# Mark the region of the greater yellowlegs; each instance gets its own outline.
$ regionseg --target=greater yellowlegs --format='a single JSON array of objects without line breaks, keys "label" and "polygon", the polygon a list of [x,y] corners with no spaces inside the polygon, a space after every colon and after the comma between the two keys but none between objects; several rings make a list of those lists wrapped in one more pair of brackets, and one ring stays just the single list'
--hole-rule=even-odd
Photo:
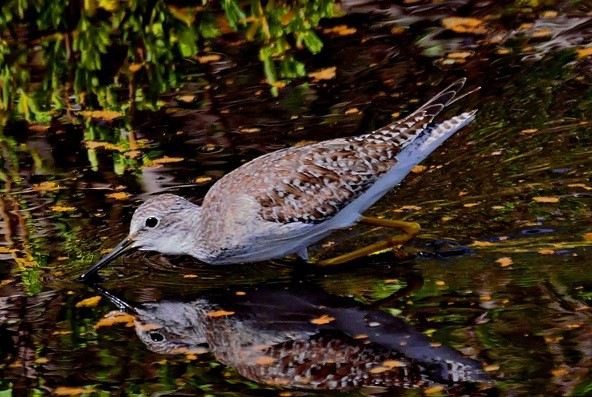
[{"label": "greater yellowlegs", "polygon": [[137,209],[132,217],[129,235],[109,253],[80,277],[80,281],[92,279],[100,269],[131,248],[156,251],[166,254],[187,254],[209,264],[225,264],[268,260],[296,253],[303,259],[308,260],[307,247],[325,237],[334,230],[348,227],[360,222],[402,230],[404,234],[320,264],[341,263],[390,246],[404,243],[419,232],[419,224],[364,217],[362,213],[402,180],[413,168],[452,135],[474,119],[476,110],[466,112],[439,123],[433,123],[434,117],[450,104],[465,82],[462,78],[449,86],[410,115],[371,133],[353,137],[333,139],[305,146],[287,148],[261,156],[247,163],[218,180],[207,193],[201,207],[173,194],[163,194],[150,198]]}]

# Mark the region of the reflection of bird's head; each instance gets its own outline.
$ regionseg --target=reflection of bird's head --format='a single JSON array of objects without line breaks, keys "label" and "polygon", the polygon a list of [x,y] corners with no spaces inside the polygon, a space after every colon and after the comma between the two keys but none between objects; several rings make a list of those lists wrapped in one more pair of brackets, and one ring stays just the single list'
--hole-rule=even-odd
[{"label": "reflection of bird's head", "polygon": [[204,324],[198,317],[195,309],[190,303],[166,301],[156,304],[145,304],[136,309],[135,322],[135,329],[142,342],[152,351],[161,354],[203,352],[206,339],[204,333]]}]

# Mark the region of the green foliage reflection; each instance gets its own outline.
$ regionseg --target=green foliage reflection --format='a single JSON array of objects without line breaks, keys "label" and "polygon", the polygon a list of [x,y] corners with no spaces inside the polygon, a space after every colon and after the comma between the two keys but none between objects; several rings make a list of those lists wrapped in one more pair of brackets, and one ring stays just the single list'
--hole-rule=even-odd
[{"label": "green foliage reflection", "polygon": [[159,95],[179,87],[181,78],[177,65],[185,58],[195,58],[200,50],[204,50],[208,41],[232,30],[242,32],[246,40],[259,42],[259,54],[267,80],[276,92],[280,79],[290,79],[304,75],[304,65],[296,60],[295,52],[303,48],[315,54],[321,50],[322,42],[314,31],[321,18],[331,18],[335,12],[334,0],[300,0],[292,2],[251,0],[249,5],[237,0],[203,1],[196,6],[193,2],[168,4],[165,0],[120,2],[115,0],[87,0],[83,2],[40,0],[8,0],[0,9],[0,112],[3,122],[15,117],[44,122],[61,111],[75,109],[80,105],[98,108],[130,112],[136,109],[153,109],[157,107]]}]

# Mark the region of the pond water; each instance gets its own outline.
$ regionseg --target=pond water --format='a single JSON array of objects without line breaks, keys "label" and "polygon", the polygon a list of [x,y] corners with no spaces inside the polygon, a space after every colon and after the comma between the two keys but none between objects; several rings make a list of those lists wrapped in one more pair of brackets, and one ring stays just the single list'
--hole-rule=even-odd
[{"label": "pond water", "polygon": [[[352,1],[341,3],[342,16],[322,21],[318,30],[325,47],[318,55],[299,54],[308,71],[326,71],[291,81],[274,96],[265,80],[257,53],[250,44],[233,45],[232,36],[212,40],[208,48],[217,58],[205,66],[187,61],[177,65],[184,81],[181,90],[163,96],[160,110],[136,112],[132,121],[94,115],[78,123],[63,117],[44,123],[10,120],[0,136],[2,179],[0,223],[4,237],[0,251],[0,395],[72,394],[276,396],[317,395],[589,395],[592,391],[592,59],[588,46],[592,35],[592,7],[585,2],[404,2],[405,6]],[[369,214],[421,223],[421,234],[404,248],[407,259],[386,252],[333,269],[314,269],[293,258],[267,262],[213,267],[188,258],[144,252],[125,255],[100,272],[106,279],[94,287],[75,282],[78,276],[126,235],[132,211],[152,193],[173,192],[199,204],[216,179],[258,155],[297,144],[363,133],[387,124],[393,115],[409,113],[447,84],[464,76],[468,87],[481,90],[453,104],[446,115],[478,108],[477,119],[438,149],[397,187],[369,210]],[[347,251],[389,236],[389,230],[358,227],[335,233],[312,250]],[[341,385],[316,382],[345,367],[361,381]],[[448,27],[449,16],[469,17]],[[288,369],[299,371],[299,378],[284,375]]]}]

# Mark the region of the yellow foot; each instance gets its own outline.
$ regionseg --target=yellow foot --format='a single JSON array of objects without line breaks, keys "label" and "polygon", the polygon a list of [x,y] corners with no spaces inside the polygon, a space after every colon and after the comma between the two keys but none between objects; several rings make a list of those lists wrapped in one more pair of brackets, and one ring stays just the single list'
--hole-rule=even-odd
[{"label": "yellow foot", "polygon": [[325,266],[342,264],[358,258],[370,255],[386,249],[396,247],[404,244],[409,241],[417,235],[421,229],[419,223],[368,217],[362,216],[358,222],[370,225],[390,228],[400,230],[403,234],[394,236],[390,238],[353,251],[348,253],[331,258],[320,260],[315,264],[319,266]]}]

